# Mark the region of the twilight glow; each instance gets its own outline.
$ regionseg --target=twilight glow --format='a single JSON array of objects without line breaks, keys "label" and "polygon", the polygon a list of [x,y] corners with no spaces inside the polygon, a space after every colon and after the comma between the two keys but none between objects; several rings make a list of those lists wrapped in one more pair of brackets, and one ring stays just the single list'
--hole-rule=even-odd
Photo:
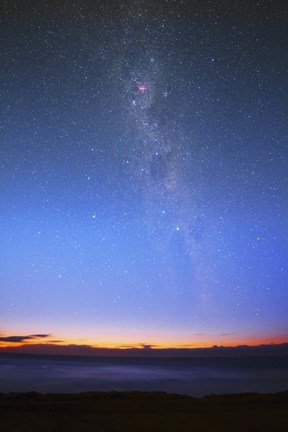
[{"label": "twilight glow", "polygon": [[256,2],[249,10],[238,4],[222,7],[222,2],[204,2],[139,0],[134,2],[68,2],[40,2],[37,7],[21,2],[4,2],[3,65],[1,73],[2,113],[0,136],[1,148],[1,240],[0,347],[40,344],[154,348],[228,346],[286,342],[288,338],[288,235],[287,26],[275,3]]}]

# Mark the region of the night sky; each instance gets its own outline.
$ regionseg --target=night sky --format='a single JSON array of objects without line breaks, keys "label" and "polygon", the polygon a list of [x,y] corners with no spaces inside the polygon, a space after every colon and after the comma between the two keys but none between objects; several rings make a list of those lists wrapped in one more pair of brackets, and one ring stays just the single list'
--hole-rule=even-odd
[{"label": "night sky", "polygon": [[146,346],[170,347],[251,344],[288,341],[288,120],[288,58],[287,1],[205,0],[140,0],[130,1],[56,0],[20,1],[2,0],[1,83],[1,254],[0,337],[1,345],[44,340],[50,343],[108,346]]}]

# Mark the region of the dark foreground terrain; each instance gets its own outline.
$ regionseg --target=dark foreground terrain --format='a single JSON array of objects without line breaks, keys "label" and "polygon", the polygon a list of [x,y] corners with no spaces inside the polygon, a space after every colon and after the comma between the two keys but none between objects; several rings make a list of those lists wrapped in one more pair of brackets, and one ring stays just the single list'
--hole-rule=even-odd
[{"label": "dark foreground terrain", "polygon": [[66,432],[98,432],[102,431],[113,432],[191,432],[213,432],[266,432],[283,432],[287,430],[288,420],[288,392],[273,394],[241,394],[235,395],[207,396],[201,399],[197,399],[185,396],[162,393],[125,392],[66,394],[45,394],[33,393],[20,393],[0,394],[0,406],[1,432],[32,432],[37,431]]}]

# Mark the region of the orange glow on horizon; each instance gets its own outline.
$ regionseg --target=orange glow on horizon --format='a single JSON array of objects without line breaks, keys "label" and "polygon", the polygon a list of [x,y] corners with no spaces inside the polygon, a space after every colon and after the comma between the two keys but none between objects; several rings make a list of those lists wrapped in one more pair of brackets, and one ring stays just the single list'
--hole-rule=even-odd
[{"label": "orange glow on horizon", "polygon": [[[202,338],[192,342],[186,339],[179,339],[170,340],[167,338],[157,338],[153,344],[151,341],[151,337],[147,338],[148,342],[139,343],[134,340],[127,340],[121,339],[116,341],[109,338],[99,340],[91,339],[78,339],[63,337],[34,337],[30,339],[15,342],[0,340],[0,349],[15,348],[33,346],[52,346],[67,347],[71,346],[104,349],[118,349],[122,350],[129,349],[145,349],[145,347],[150,347],[155,350],[160,349],[181,349],[210,348],[214,346],[233,347],[241,345],[255,346],[260,345],[280,344],[288,341],[287,335],[269,336],[262,337],[250,336],[240,336],[232,338],[217,338],[212,336],[206,339]],[[3,339],[8,336],[2,335]]]}]

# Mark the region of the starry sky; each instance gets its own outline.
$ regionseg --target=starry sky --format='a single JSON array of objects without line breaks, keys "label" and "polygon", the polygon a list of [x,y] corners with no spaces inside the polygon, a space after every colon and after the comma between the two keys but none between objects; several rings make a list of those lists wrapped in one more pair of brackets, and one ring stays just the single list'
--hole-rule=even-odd
[{"label": "starry sky", "polygon": [[277,343],[288,339],[288,121],[287,3],[280,0],[205,0],[149,0],[121,1],[65,0],[1,1],[2,30],[1,53],[1,249],[0,344],[46,342],[58,344],[85,344],[95,346],[140,346],[171,347]]}]

